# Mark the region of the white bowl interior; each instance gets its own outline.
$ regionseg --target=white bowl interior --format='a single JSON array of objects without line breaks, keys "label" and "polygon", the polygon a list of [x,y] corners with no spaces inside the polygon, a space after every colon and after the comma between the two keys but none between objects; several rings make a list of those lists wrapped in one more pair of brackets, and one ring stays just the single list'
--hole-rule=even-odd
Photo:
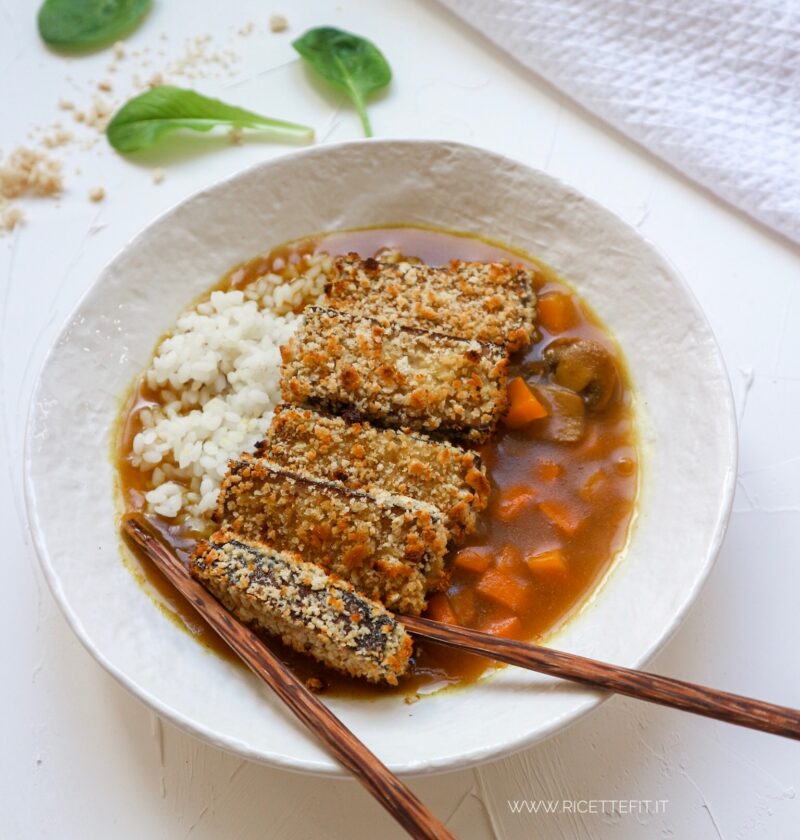
[{"label": "white bowl interior", "polygon": [[[127,386],[148,362],[156,342],[185,307],[233,265],[285,241],[322,231],[402,223],[434,226],[484,235],[539,256],[573,283],[617,337],[626,356],[634,385],[643,465],[638,514],[626,552],[596,596],[552,641],[560,648],[630,666],[641,664],[673,632],[710,568],[727,522],[735,473],[735,423],[727,378],[709,325],[675,271],[646,241],[612,214],[548,176],[486,151],[458,144],[421,141],[371,141],[310,149],[259,165],[193,197],[156,221],[109,265],[80,304],[46,362],[32,406],[26,456],[28,511],[39,554],[55,595],[82,641],[109,671],[156,710],[189,731],[247,757],[306,772],[337,773],[342,771],[254,677],[203,649],[160,612],[121,561],[110,447],[112,425]],[[430,696],[409,707],[397,695],[377,700],[331,699],[332,709],[395,771],[407,773],[432,772],[498,757],[552,733],[598,703],[601,695],[510,667],[468,688]]]}]

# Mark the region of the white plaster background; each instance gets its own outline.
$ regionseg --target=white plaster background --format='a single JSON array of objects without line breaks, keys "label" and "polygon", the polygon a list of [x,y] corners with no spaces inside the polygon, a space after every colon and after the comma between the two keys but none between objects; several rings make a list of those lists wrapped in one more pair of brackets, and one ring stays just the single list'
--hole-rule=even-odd
[{"label": "white plaster background", "polygon": [[[320,142],[358,137],[358,120],[338,98],[309,87],[289,45],[291,35],[325,22],[366,34],[383,47],[396,72],[392,91],[371,107],[376,135],[449,138],[482,145],[548,171],[605,204],[648,236],[682,271],[708,314],[729,367],[740,420],[740,473],[735,512],[718,564],[683,628],[653,663],[653,670],[800,707],[796,649],[800,631],[798,545],[800,514],[800,250],[749,221],[574,106],[430,0],[347,0],[337,5],[317,0],[266,6],[253,0],[156,2],[157,10],[129,43],[178,53],[184,37],[211,32],[220,47],[232,42],[244,57],[231,74],[190,84],[264,112],[316,125]],[[36,371],[65,317],[108,259],[156,215],[199,188],[283,148],[257,141],[168,161],[164,183],[154,186],[148,169],[115,156],[101,141],[91,150],[69,152],[68,189],[61,201],[26,204],[29,225],[0,240],[0,500],[4,540],[0,627],[3,675],[0,699],[0,838],[356,838],[402,836],[389,819],[354,783],[300,777],[242,762],[162,724],[100,669],[69,632],[41,578],[25,524],[21,488],[21,452],[25,415]],[[800,824],[800,763],[797,744],[621,699],[613,700],[553,740],[515,757],[477,769],[411,783],[460,838],[719,838],[742,840],[794,838]],[[84,103],[90,81],[131,75],[131,58],[110,78],[108,53],[68,62],[45,53],[34,32],[35,3],[0,0],[0,150],[22,143],[29,128],[59,118],[55,103],[61,95]],[[508,798],[668,799],[667,813],[651,818],[511,815]],[[280,37],[267,32],[266,19],[272,10],[286,13],[293,31]],[[101,183],[109,195],[101,204],[89,203],[86,192]],[[252,19],[257,29],[245,38],[235,31]],[[141,70],[146,76],[167,62],[168,56]]]}]

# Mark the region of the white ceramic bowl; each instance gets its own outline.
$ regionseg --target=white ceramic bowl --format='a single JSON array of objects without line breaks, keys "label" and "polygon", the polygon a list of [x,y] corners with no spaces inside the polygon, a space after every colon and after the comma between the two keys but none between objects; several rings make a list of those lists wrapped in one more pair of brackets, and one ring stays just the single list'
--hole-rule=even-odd
[{"label": "white ceramic bowl", "polygon": [[[598,593],[551,642],[559,648],[629,666],[641,666],[675,630],[708,573],[723,537],[734,488],[736,447],[734,414],[728,381],[711,330],[693,297],[671,266],[639,234],[603,208],[541,172],[489,152],[455,143],[383,140],[316,147],[261,164],[197,194],[154,222],[112,261],[81,302],[46,361],[32,404],[25,460],[28,514],[39,556],[54,595],[81,641],[106,669],[157,712],[192,733],[242,756],[289,769],[336,775],[342,771],[254,677],[206,651],[158,611],[122,562],[109,435],[125,389],[147,363],[159,336],[171,326],[179,312],[232,266],[285,241],[317,232],[381,224],[409,223],[483,234],[539,256],[572,282],[616,335],[627,358],[635,389],[642,467],[638,514],[627,549]],[[414,775],[465,766],[507,754],[554,733],[599,704],[603,695],[510,667],[465,689],[439,693],[410,706],[396,695],[370,702],[332,698],[330,706],[393,770]]]}]

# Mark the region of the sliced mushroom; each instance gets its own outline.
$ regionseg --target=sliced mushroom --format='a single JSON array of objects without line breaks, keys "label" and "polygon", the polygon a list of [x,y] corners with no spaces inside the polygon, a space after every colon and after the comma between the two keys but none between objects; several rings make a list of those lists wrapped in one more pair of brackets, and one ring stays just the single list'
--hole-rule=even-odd
[{"label": "sliced mushroom", "polygon": [[543,357],[553,382],[580,395],[590,410],[599,411],[606,407],[619,390],[619,374],[615,363],[610,353],[602,345],[587,339],[557,339],[544,350]]},{"label": "sliced mushroom", "polygon": [[585,407],[583,399],[573,391],[559,386],[537,384],[531,386],[548,410],[548,416],[533,423],[531,428],[538,439],[564,443],[574,443],[580,440],[585,432]]}]

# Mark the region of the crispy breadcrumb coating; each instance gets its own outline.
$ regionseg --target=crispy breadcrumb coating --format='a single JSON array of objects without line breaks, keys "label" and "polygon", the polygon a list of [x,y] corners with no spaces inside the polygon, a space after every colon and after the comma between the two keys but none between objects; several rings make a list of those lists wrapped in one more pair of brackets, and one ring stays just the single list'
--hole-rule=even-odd
[{"label": "crispy breadcrumb coating", "polygon": [[307,561],[315,563],[349,581],[368,597],[380,600],[391,610],[417,615],[424,610],[427,591],[441,583],[448,535],[441,512],[431,505],[381,490],[368,493],[349,489],[339,482],[320,481],[306,474],[288,471],[264,459],[244,458],[233,462],[222,484],[216,516],[222,527],[246,538],[261,541],[279,550],[296,551]]},{"label": "crispy breadcrumb coating", "polygon": [[257,454],[289,470],[305,472],[321,480],[340,481],[349,488],[363,490],[380,489],[433,504],[445,514],[451,537],[456,542],[475,530],[478,515],[487,505],[490,487],[479,454],[442,441],[436,441],[422,434],[390,429],[377,428],[365,422],[348,423],[345,419],[291,406],[278,406],[265,439],[256,446]]},{"label": "crispy breadcrumb coating", "polygon": [[363,260],[355,253],[334,260],[334,277],[326,287],[326,306],[404,326],[416,327],[449,335],[503,345],[511,353],[527,346],[535,338],[536,299],[533,287],[534,271],[504,262],[491,263],[452,261],[448,267],[440,268],[404,261],[393,263],[370,258]]},{"label": "crispy breadcrumb coating", "polygon": [[411,328],[387,325],[376,320],[321,307],[307,307],[296,334],[282,348],[282,392],[284,401],[339,413],[350,410],[381,426],[403,427],[481,442],[489,438],[507,406],[508,356],[504,349],[496,345],[467,340]]},{"label": "crispy breadcrumb coating", "polygon": [[238,618],[281,638],[286,645],[348,675],[396,685],[400,676],[406,671],[412,651],[412,641],[402,625],[380,604],[357,593],[349,583],[332,577],[319,567],[289,552],[278,552],[262,544],[222,531],[198,545],[190,561],[190,571]]}]

